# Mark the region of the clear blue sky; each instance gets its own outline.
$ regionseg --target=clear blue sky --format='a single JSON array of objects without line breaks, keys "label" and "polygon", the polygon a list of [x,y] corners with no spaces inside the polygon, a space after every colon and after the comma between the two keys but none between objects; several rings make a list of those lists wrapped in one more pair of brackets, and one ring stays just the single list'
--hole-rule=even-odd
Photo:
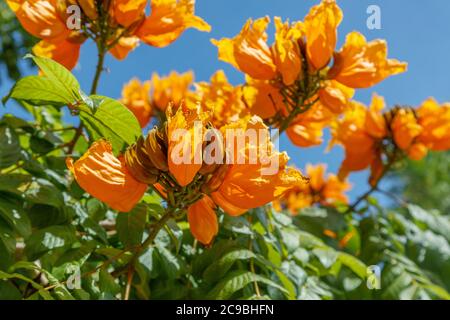
[{"label": "clear blue sky", "polygon": [[[385,97],[388,105],[401,104],[417,105],[430,96],[434,96],[439,102],[450,101],[450,22],[450,1],[444,0],[342,0],[338,2],[344,13],[344,19],[339,28],[339,48],[342,44],[346,34],[354,29],[362,33],[369,39],[383,38],[388,40],[389,56],[409,62],[409,69],[407,73],[389,78],[373,88],[357,91],[356,99],[368,104],[372,93],[376,92]],[[243,83],[243,75],[228,64],[218,61],[216,48],[209,42],[211,38],[231,37],[238,33],[242,26],[249,17],[256,18],[266,15],[288,18],[292,21],[302,20],[311,6],[319,2],[317,0],[197,0],[196,13],[207,21],[212,27],[212,33],[202,33],[195,30],[188,30],[173,44],[166,48],[160,49],[150,47],[143,44],[128,56],[125,61],[118,61],[109,56],[106,62],[109,72],[103,75],[98,93],[118,98],[123,84],[133,77],[148,79],[154,70],[160,74],[166,74],[173,70],[181,72],[193,69],[197,81],[207,80],[218,69],[224,69],[230,81],[234,84]],[[291,145],[287,138],[283,137],[280,146],[280,150],[287,150],[293,162],[302,169],[306,163],[327,162],[330,171],[337,171],[343,156],[341,147],[335,147],[331,152],[325,153],[323,146],[312,148],[297,148]],[[90,43],[86,43],[82,48],[79,66],[73,71],[85,90],[89,89],[96,60],[95,47]],[[366,27],[367,7],[373,3],[381,8],[381,30],[370,30]],[[366,189],[367,171],[350,176],[354,187],[350,194],[352,198],[360,194]],[[0,87],[0,96],[4,96],[13,84],[5,80]],[[7,109],[0,107],[0,116],[6,112],[18,112],[10,102]]]}]

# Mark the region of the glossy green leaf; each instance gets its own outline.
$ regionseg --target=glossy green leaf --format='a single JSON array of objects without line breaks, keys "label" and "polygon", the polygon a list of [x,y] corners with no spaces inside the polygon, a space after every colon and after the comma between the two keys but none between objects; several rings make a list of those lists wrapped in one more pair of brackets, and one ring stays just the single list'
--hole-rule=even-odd
[{"label": "glossy green leaf", "polygon": [[142,133],[140,126],[136,118],[130,110],[124,106],[118,101],[107,97],[99,96],[93,96],[90,98],[94,99],[101,100],[97,108],[93,110],[86,106],[80,106],[80,117],[90,133],[91,133],[94,140],[105,138],[111,142],[114,148],[114,150],[119,151],[126,146],[133,144]]}]

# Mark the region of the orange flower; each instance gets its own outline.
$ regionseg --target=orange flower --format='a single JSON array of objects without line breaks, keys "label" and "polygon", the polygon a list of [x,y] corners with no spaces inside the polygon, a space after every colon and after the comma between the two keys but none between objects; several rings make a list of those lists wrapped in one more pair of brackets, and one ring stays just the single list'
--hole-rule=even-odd
[{"label": "orange flower", "polygon": [[7,0],[8,4],[26,31],[37,38],[58,41],[62,41],[68,37],[71,32],[66,26],[65,19],[65,11],[58,6],[58,0]]},{"label": "orange flower", "polygon": [[327,107],[331,112],[335,114],[339,114],[343,112],[345,107],[348,105],[349,101],[354,95],[354,89],[345,86],[336,81],[332,80],[324,81],[324,86],[318,91],[318,95],[320,99],[320,103]]},{"label": "orange flower", "polygon": [[[362,170],[370,166],[372,171],[372,181],[377,180],[383,170],[381,159],[381,151],[379,143],[384,137],[380,135],[385,129],[378,121],[382,118],[381,109],[385,104],[376,96],[374,96],[369,110],[363,105],[354,101],[344,113],[344,117],[332,124],[332,134],[333,138],[330,144],[339,143],[345,148],[345,158],[339,171],[339,177],[343,178],[347,176],[349,172]],[[367,125],[371,122],[378,123],[377,127]]]},{"label": "orange flower", "polygon": [[450,104],[445,104],[440,107],[434,99],[430,98],[423,103],[417,110],[418,122],[423,129],[417,140],[425,145],[432,150],[438,151],[442,151],[450,149]]},{"label": "orange flower", "polygon": [[151,14],[145,19],[144,23],[140,26],[136,32],[136,34],[141,40],[150,45],[157,47],[164,47],[170,44],[174,41],[188,28],[195,28],[201,31],[209,32],[211,28],[204,20],[199,17],[194,15],[194,10],[195,0],[151,0]]},{"label": "orange flower", "polygon": [[112,4],[111,4],[113,12],[114,19],[121,25],[125,27],[128,27],[145,16],[145,8],[147,4],[148,0],[112,0]]},{"label": "orange flower", "polygon": [[228,123],[235,116],[239,116],[244,111],[245,107],[244,103],[242,101],[242,91],[240,86],[235,87],[229,83],[225,74],[222,70],[218,70],[210,79],[210,83],[202,82],[195,84],[197,98],[205,110],[211,111],[212,116],[210,120],[214,127],[219,128]]},{"label": "orange flower", "polygon": [[286,116],[288,113],[284,103],[283,98],[278,89],[265,80],[255,80],[247,76],[246,78],[247,82],[243,88],[243,100],[249,109],[251,114],[255,114],[264,119],[270,118],[274,116],[279,112]]},{"label": "orange flower", "polygon": [[253,21],[249,18],[239,34],[234,39],[224,38],[220,40],[212,40],[212,43],[218,47],[219,59],[231,64],[241,71],[247,74],[254,79],[269,80],[276,76],[276,67],[274,63],[272,52],[267,44],[267,34],[265,31],[270,21],[269,17],[265,17]]},{"label": "orange flower", "polygon": [[152,90],[151,99],[153,107],[156,107],[162,111],[165,111],[167,107],[172,102],[177,109],[180,104],[188,95],[189,89],[192,85],[194,77],[193,73],[190,71],[182,74],[178,74],[177,72],[173,71],[166,77],[160,77],[158,74],[154,73],[151,80]]},{"label": "orange flower", "polygon": [[81,46],[81,43],[76,41],[74,43],[70,40],[64,40],[61,42],[54,42],[50,40],[42,40],[34,46],[32,50],[35,55],[42,57],[50,58],[56,61],[64,66],[69,70],[73,69],[76,65],[78,60]]},{"label": "orange flower", "polygon": [[109,51],[116,59],[121,60],[125,59],[130,51],[134,50],[139,44],[139,40],[137,37],[131,36],[133,37],[121,37],[118,41]]},{"label": "orange flower", "polygon": [[299,21],[291,25],[287,22],[283,23],[279,17],[274,18],[276,31],[274,44],[270,48],[267,42],[267,35],[266,30],[271,18],[267,16],[256,20],[249,19],[244,26],[239,34],[232,39],[228,38],[223,38],[219,40],[212,39],[212,43],[218,47],[218,51],[219,59],[229,63],[252,78],[259,80],[270,80],[275,78],[279,73],[285,85],[291,85],[299,76],[301,69],[301,56],[297,41],[301,37],[302,33],[301,28],[302,24]]},{"label": "orange flower", "polygon": [[317,203],[328,206],[332,206],[338,202],[348,203],[348,199],[344,192],[349,190],[351,186],[348,182],[339,180],[337,176],[332,173],[325,177],[326,165],[321,164],[314,166],[308,164],[306,168],[306,172],[309,179],[309,184],[300,184],[287,192],[276,202],[276,207],[280,212],[283,208],[287,208],[293,214],[297,214],[300,209],[312,206]]},{"label": "orange flower", "polygon": [[150,105],[149,99],[150,85],[150,80],[142,83],[137,79],[132,79],[129,83],[124,86],[122,90],[122,102],[127,108],[131,110],[138,120],[140,124],[141,128],[143,128],[147,126],[150,120],[152,113],[152,109]]},{"label": "orange flower", "polygon": [[416,161],[420,160],[426,156],[428,152],[428,149],[425,144],[421,143],[415,143],[411,145],[407,152],[409,158]]},{"label": "orange flower", "polygon": [[26,31],[38,38],[43,39],[33,47],[33,53],[39,56],[50,58],[58,62],[69,69],[73,69],[77,63],[78,58],[81,45],[86,39],[80,32],[69,30],[66,24],[67,17],[66,8],[67,3],[56,0],[32,0],[28,1],[22,0],[8,0],[7,2]]},{"label": "orange flower", "polygon": [[381,40],[377,40],[367,43],[365,37],[361,34],[357,32],[353,32],[347,35],[345,43],[341,51],[335,54],[333,66],[329,72],[329,77],[336,80],[345,85],[352,88],[366,88],[374,85],[383,80],[388,76],[397,74],[406,71],[407,64],[393,59],[387,59],[387,45],[385,41]]},{"label": "orange flower", "polygon": [[306,47],[306,51],[308,60],[315,69],[321,69],[328,64],[333,54],[336,45],[337,37],[337,28],[342,20],[343,16],[342,12],[335,2],[335,0],[324,0],[318,5],[312,7],[305,20]]},{"label": "orange flower", "polygon": [[384,117],[381,112],[385,107],[385,102],[383,97],[373,94],[371,104],[366,114],[365,125],[366,130],[370,136],[381,139],[387,136],[388,132],[386,122]]},{"label": "orange flower", "polygon": [[279,73],[280,72],[285,85],[290,85],[294,83],[294,81],[298,79],[301,69],[301,55],[300,50],[296,42],[302,35],[300,22],[298,22],[291,27],[288,22],[283,23],[280,17],[275,17],[274,19],[276,31],[275,34],[275,42],[273,45],[274,62]]},{"label": "orange flower", "polygon": [[418,124],[414,114],[411,110],[404,109],[400,109],[396,112],[391,125],[391,129],[393,133],[393,137],[396,144],[399,148],[406,151],[410,148],[413,143],[415,138],[419,135],[423,128]]},{"label": "orange flower", "polygon": [[95,1],[93,0],[69,0],[69,3],[72,4],[79,4],[85,14],[92,20],[98,19],[97,18],[98,16]]},{"label": "orange flower", "polygon": [[199,200],[193,204],[189,206],[187,215],[191,233],[200,242],[205,245],[209,245],[217,234],[218,232],[218,223],[216,214],[214,208],[216,207],[213,201],[209,197],[205,195]]},{"label": "orange flower", "polygon": [[[262,141],[256,146],[249,142],[244,145],[242,150],[237,148],[238,144],[229,139],[225,142],[228,147],[231,142],[235,148],[233,160],[220,186],[217,191],[212,193],[211,196],[215,203],[231,215],[239,215],[250,209],[264,205],[279,197],[285,192],[300,183],[305,182],[300,172],[287,166],[288,158],[287,153],[280,153],[273,151],[271,143]],[[232,128],[245,130],[249,129],[258,130],[268,130],[261,118],[256,116],[250,117],[248,116],[241,119],[237,122],[221,128],[222,131]],[[267,172],[269,164],[277,164],[276,172]],[[256,149],[256,158],[253,163],[249,159],[252,150]],[[244,156],[246,160],[241,163],[237,161],[238,154]]]},{"label": "orange flower", "polygon": [[307,111],[297,116],[290,125],[286,132],[291,142],[300,147],[306,147],[322,144],[323,129],[332,121],[332,113],[320,103],[316,103]]},{"label": "orange flower", "polygon": [[168,153],[168,159],[169,171],[175,178],[180,186],[186,186],[192,181],[202,166],[202,139],[198,137],[198,130],[203,128],[198,128],[198,123],[203,124],[205,120],[205,114],[201,114],[198,108],[193,109],[183,105],[172,115],[172,110],[168,107],[167,115]]},{"label": "orange flower", "polygon": [[139,182],[130,174],[121,158],[116,158],[112,152],[112,147],[110,143],[104,140],[100,140],[92,144],[89,149],[81,158],[74,162],[72,158],[67,158],[66,162],[67,166],[74,176],[78,184],[88,193],[92,196],[104,202],[114,209],[119,211],[126,212],[130,211],[141,198],[147,189],[147,185]]}]

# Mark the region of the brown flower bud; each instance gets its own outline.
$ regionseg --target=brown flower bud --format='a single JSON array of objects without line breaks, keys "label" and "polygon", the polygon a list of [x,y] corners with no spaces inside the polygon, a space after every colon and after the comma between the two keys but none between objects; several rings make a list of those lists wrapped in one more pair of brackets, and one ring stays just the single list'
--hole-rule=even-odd
[{"label": "brown flower bud", "polygon": [[213,174],[210,174],[206,183],[202,185],[201,189],[203,193],[209,194],[217,190],[221,185],[222,184],[230,166],[229,164],[221,164]]},{"label": "brown flower bud", "polygon": [[168,171],[167,156],[167,148],[165,147],[165,143],[159,132],[157,128],[153,128],[148,134],[144,144],[144,148],[148,157],[152,164],[158,169],[165,172]]}]

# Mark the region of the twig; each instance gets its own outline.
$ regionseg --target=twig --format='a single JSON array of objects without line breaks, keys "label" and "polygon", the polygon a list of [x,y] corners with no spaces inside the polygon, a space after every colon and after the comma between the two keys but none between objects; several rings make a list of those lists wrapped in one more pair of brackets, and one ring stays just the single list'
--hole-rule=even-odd
[{"label": "twig", "polygon": [[131,265],[128,272],[126,288],[125,289],[124,300],[129,300],[130,293],[132,281],[134,273],[135,270],[133,266]]}]

